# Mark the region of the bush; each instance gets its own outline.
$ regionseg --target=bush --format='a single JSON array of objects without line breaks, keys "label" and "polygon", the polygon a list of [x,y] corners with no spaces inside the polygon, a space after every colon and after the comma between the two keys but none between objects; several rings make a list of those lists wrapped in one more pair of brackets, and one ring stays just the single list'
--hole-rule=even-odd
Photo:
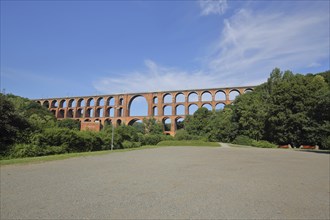
[{"label": "bush", "polygon": [[248,137],[243,135],[240,135],[236,137],[232,143],[235,144],[244,145],[251,146],[253,141],[253,140]]},{"label": "bush", "polygon": [[155,145],[161,141],[162,141],[163,137],[161,137],[165,135],[155,134],[147,134],[149,135],[145,135],[144,140],[144,144],[147,145]]},{"label": "bush", "polygon": [[264,140],[257,141],[253,140],[252,142],[252,146],[256,147],[265,148],[277,148],[278,146],[274,144]]},{"label": "bush", "polygon": [[142,146],[141,145],[141,143],[139,142],[133,142],[125,140],[122,144],[122,146],[124,149],[129,148],[134,148]]},{"label": "bush", "polygon": [[51,146],[43,147],[31,144],[17,144],[15,145],[14,145],[10,152],[10,153],[9,157],[14,158],[32,157],[41,156],[51,155],[58,154],[66,153],[67,151],[67,147],[65,146]]}]

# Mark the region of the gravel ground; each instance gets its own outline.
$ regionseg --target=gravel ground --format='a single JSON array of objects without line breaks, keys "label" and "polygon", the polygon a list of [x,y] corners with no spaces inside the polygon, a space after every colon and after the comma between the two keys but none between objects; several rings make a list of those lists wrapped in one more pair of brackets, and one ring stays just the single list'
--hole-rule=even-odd
[{"label": "gravel ground", "polygon": [[222,147],[166,147],[125,152],[121,152],[98,156],[83,157],[35,164],[1,166],[1,219],[188,219],[329,219],[329,154],[276,149],[239,148],[226,146]]}]

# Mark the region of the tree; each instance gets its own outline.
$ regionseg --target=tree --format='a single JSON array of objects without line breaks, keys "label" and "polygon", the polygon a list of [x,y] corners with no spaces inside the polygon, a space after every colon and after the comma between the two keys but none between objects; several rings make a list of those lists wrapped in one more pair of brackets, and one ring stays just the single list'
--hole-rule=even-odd
[{"label": "tree", "polygon": [[202,107],[203,108],[199,108],[192,116],[188,115],[184,121],[184,126],[187,131],[190,135],[204,136],[205,138],[206,134],[211,130],[210,126],[207,126],[212,115],[212,112],[210,111],[206,108]]},{"label": "tree", "polygon": [[150,119],[144,118],[143,121],[144,126],[145,130],[145,134],[163,134],[163,129],[161,123],[154,118],[148,118]]},{"label": "tree", "polygon": [[262,139],[264,136],[265,126],[265,122],[267,117],[267,113],[268,109],[267,102],[262,93],[263,92],[251,92],[253,93],[248,93],[240,96],[235,99],[234,103],[233,122],[236,122],[238,126],[238,134],[247,136],[253,139],[258,140]]},{"label": "tree", "polygon": [[13,144],[20,141],[19,138],[26,131],[30,128],[30,125],[26,119],[18,114],[12,102],[7,99],[6,96],[0,93],[0,148],[0,154],[3,155],[10,147]]},{"label": "tree", "polygon": [[214,113],[210,119],[210,123],[209,124],[211,128],[210,131],[209,136],[209,140],[213,141],[230,142],[235,139],[236,136],[238,131],[237,127],[238,127],[237,123],[233,120],[233,107],[234,106],[231,105],[227,106],[222,110],[214,112]]},{"label": "tree", "polygon": [[80,130],[80,121],[79,121],[72,119],[65,119],[61,120],[58,120],[57,123],[58,127],[67,128],[75,130]]}]

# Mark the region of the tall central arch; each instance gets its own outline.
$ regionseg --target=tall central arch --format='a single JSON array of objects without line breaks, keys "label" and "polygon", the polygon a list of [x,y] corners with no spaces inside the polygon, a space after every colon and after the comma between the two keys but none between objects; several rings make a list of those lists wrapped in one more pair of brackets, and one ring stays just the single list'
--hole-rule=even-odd
[{"label": "tall central arch", "polygon": [[128,105],[128,116],[148,116],[148,112],[149,112],[147,99],[143,96],[141,95],[137,95],[133,97],[132,97],[129,102]]}]

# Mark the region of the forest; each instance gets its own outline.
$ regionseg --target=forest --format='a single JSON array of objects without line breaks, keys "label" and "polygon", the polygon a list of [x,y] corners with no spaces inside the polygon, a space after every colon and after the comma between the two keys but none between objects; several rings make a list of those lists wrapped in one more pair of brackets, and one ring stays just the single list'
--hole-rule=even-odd
[{"label": "forest", "polygon": [[[278,68],[274,68],[266,82],[256,87],[253,92],[246,93],[237,97],[231,105],[227,105],[223,110],[211,111],[205,108],[200,108],[192,115],[187,115],[183,123],[182,129],[177,130],[175,137],[163,135],[163,125],[154,119],[144,119],[142,123],[137,123],[132,126],[121,125],[115,128],[114,137],[114,143],[115,149],[132,148],[148,145],[154,145],[164,140],[200,140],[214,142],[222,142],[249,145],[257,147],[275,147],[289,144],[294,147],[302,145],[317,145],[322,149],[329,149],[330,145],[330,71],[313,74],[295,74],[290,71],[282,71]],[[111,149],[112,125],[105,125],[100,132],[80,131],[80,122],[72,119],[57,120],[46,108],[31,100],[11,94],[0,93],[0,158],[7,158],[31,157],[76,152],[107,150]]]}]

